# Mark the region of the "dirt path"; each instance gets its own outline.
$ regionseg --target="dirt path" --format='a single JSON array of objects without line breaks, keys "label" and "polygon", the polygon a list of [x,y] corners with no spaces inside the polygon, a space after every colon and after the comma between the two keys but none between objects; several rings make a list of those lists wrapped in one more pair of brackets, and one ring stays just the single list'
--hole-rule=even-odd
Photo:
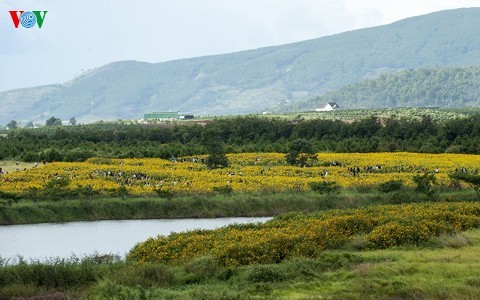
[{"label": "dirt path", "polygon": [[[0,169],[1,167],[4,173],[8,173],[17,171],[21,171],[27,169],[33,168],[35,165],[35,163],[19,162],[18,161],[18,166],[16,161],[2,160],[0,162]],[[38,165],[40,166],[41,164],[39,161]]]}]

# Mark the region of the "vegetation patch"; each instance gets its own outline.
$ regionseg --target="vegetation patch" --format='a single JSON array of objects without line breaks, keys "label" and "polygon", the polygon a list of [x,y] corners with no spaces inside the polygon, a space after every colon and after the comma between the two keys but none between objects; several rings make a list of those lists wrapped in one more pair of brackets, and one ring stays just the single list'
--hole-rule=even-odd
[{"label": "vegetation patch", "polygon": [[337,249],[343,247],[350,247],[358,237],[363,237],[368,243],[368,248],[379,249],[407,245],[423,245],[433,237],[450,234],[471,228],[478,228],[480,224],[480,203],[446,203],[430,204],[426,203],[395,206],[379,206],[340,211],[341,210],[312,214],[297,214],[274,219],[264,224],[230,226],[216,230],[203,230],[176,234],[165,237],[152,238],[136,246],[128,255],[128,261],[143,262],[170,263],[187,260],[204,255],[210,255],[226,266],[278,263],[293,257],[319,258],[326,249]]}]

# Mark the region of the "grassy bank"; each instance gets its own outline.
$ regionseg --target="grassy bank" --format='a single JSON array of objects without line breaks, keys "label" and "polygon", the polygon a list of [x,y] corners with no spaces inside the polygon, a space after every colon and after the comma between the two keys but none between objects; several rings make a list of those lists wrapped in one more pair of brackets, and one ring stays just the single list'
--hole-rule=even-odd
[{"label": "grassy bank", "polygon": [[[271,216],[293,211],[312,212],[319,210],[353,208],[369,205],[423,202],[425,197],[408,190],[397,193],[384,194],[380,193],[350,191],[346,190],[340,194],[321,194],[314,192],[267,193],[234,194],[230,195],[192,196],[169,198],[95,198],[89,200],[65,200],[36,202],[24,200],[8,205],[0,206],[0,224],[4,225],[104,220],[135,219],[209,218],[218,217],[250,217]],[[472,191],[464,191],[456,193],[442,193],[440,198],[456,200],[474,200],[476,196]]]},{"label": "grassy bank", "polygon": [[103,220],[126,219],[150,219],[195,218],[258,216],[270,216],[291,211],[313,211],[341,207],[351,207],[381,201],[377,196],[367,194],[354,199],[348,195],[343,196],[337,195],[323,195],[311,192],[306,193],[300,192],[298,193],[266,194],[236,194],[230,195],[190,196],[171,198],[97,198],[90,200],[71,200],[32,202],[23,200],[0,209],[0,224],[7,225],[16,224]]},{"label": "grassy bank", "polygon": [[85,299],[318,299],[322,298],[349,299],[472,299],[480,297],[480,259],[478,255],[480,248],[480,229],[453,236],[434,237],[425,247],[413,246],[371,251],[359,251],[344,249],[324,252],[315,259],[293,258],[278,264],[255,265],[233,268],[224,267],[211,257],[201,257],[188,262],[171,265],[156,264],[134,265],[97,256],[88,258],[80,262],[53,260],[48,264],[35,263],[4,267],[0,267],[0,297],[51,295],[42,299]]}]

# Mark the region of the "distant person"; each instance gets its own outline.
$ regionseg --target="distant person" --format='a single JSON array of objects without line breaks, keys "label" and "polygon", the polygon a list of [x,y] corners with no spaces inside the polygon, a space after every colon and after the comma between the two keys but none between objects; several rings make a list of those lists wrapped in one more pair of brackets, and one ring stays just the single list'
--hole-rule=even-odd
[{"label": "distant person", "polygon": [[3,170],[4,169],[0,167],[0,175],[4,174]]}]

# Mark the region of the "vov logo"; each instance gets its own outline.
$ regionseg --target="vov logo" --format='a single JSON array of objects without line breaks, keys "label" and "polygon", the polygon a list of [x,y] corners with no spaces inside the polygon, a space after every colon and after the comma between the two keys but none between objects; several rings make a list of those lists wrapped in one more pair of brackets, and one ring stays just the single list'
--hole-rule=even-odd
[{"label": "vov logo", "polygon": [[20,24],[25,28],[31,28],[35,26],[37,24],[38,28],[42,28],[45,17],[48,11],[9,11],[10,14],[15,28],[18,28]]}]

